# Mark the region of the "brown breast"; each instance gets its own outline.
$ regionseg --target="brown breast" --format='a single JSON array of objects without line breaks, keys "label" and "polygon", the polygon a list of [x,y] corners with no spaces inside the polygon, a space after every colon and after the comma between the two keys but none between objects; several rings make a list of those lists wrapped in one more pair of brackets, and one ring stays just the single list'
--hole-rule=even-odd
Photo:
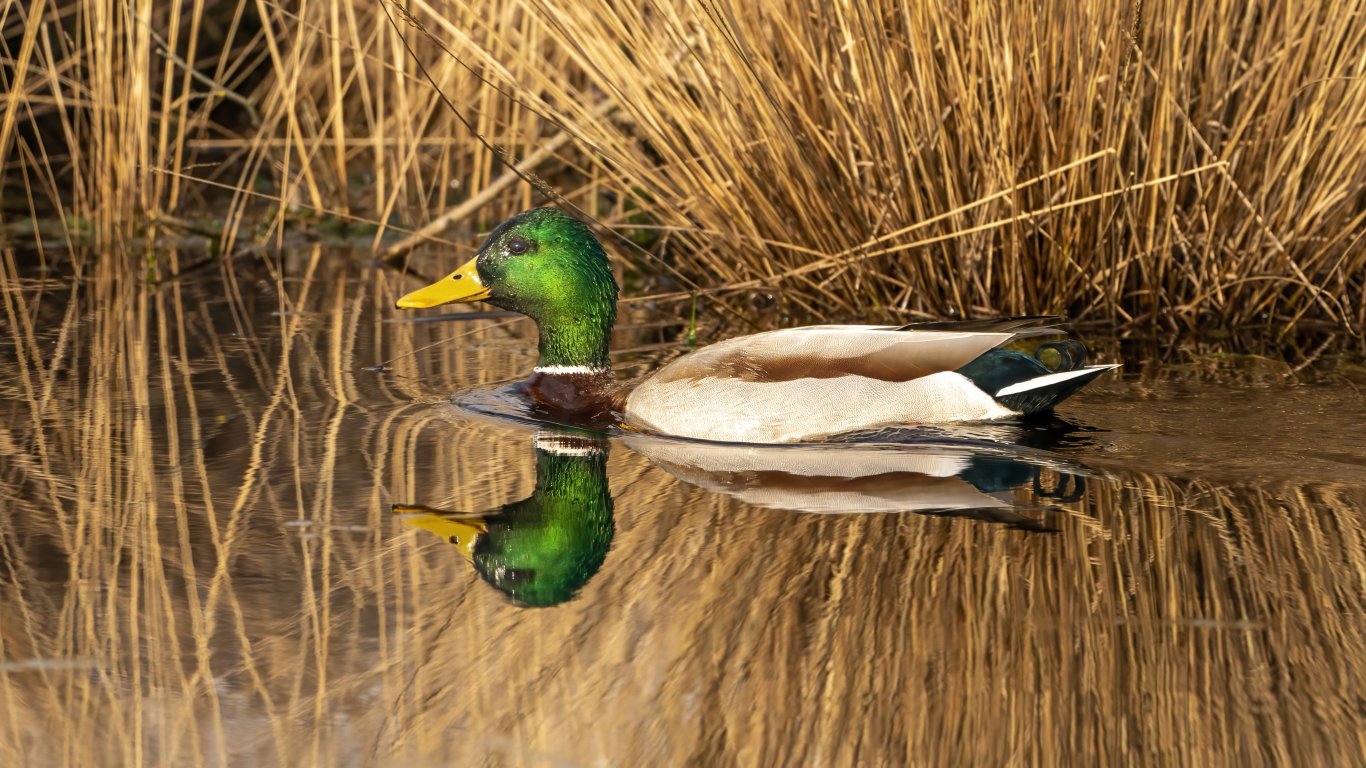
[{"label": "brown breast", "polygon": [[604,426],[615,421],[614,412],[620,412],[624,407],[626,393],[609,370],[598,373],[557,374],[536,372],[516,386],[517,391],[529,398],[537,408],[552,416],[595,426]]}]

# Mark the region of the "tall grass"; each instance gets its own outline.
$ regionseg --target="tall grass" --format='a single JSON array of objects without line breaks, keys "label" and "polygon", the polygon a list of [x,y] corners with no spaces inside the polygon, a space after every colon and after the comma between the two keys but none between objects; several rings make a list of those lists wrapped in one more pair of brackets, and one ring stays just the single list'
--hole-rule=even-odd
[{"label": "tall grass", "polygon": [[0,0],[4,229],[23,235],[25,215],[86,223],[101,240],[186,226],[184,219],[212,212],[224,245],[278,239],[298,218],[327,215],[372,226],[375,240],[438,220],[462,253],[495,219],[548,198],[500,162],[531,158],[520,170],[572,205],[650,246],[647,251],[617,243],[615,253],[668,290],[707,291],[722,303],[774,294],[795,314],[876,318],[1053,311],[1168,332],[1222,324],[1343,329],[1363,326],[1366,265],[1366,7],[1360,0],[1251,4],[1231,0],[1036,4],[967,0],[947,4],[798,0],[621,3],[530,0],[275,3]]}]

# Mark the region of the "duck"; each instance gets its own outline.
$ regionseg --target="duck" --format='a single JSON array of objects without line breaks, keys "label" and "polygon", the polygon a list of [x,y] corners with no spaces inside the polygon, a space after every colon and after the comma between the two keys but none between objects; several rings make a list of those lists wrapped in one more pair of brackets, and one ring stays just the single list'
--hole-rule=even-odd
[{"label": "duck", "polygon": [[[769,444],[819,441],[837,435],[892,426],[992,421],[1046,412],[1117,364],[1086,365],[1088,350],[1080,341],[1066,337],[1061,316],[927,322],[899,325],[818,325],[772,330],[723,340],[680,356],[639,382],[618,381],[609,362],[609,345],[620,293],[605,251],[589,225],[557,208],[544,206],[516,214],[493,229],[473,257],[445,277],[396,300],[398,309],[421,309],[450,303],[483,301],[530,317],[538,328],[538,361],[529,377],[512,387],[543,415],[583,424],[610,422],[641,432],[720,442]],[[1006,345],[1062,336],[1038,344],[1031,353]]]}]

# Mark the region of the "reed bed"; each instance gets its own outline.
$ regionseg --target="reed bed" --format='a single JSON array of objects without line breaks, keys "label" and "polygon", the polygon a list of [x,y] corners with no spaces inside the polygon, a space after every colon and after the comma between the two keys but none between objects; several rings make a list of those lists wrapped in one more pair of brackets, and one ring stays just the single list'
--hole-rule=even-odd
[{"label": "reed bed", "polygon": [[[947,5],[769,0],[747,3],[367,2],[0,0],[0,356],[10,374],[0,379],[0,763],[84,765],[354,765],[698,762],[702,764],[886,763],[1351,764],[1366,759],[1360,728],[1366,571],[1360,475],[1210,478],[1198,456],[1165,456],[1179,472],[1117,470],[1049,518],[1054,536],[927,516],[814,517],[758,510],[683,484],[619,445],[611,454],[617,533],[606,565],[573,603],[521,612],[481,582],[444,541],[394,523],[390,502],[485,510],[530,493],[533,454],[525,431],[456,417],[432,401],[527,370],[534,352],[524,320],[395,327],[384,310],[411,278],[368,269],[370,252],[417,273],[435,273],[509,212],[553,201],[601,221],[633,295],[703,298],[702,307],[869,320],[1049,311],[1166,334],[1224,325],[1360,339],[1366,273],[1366,61],[1362,2],[1037,4],[968,0]],[[623,334],[624,345],[652,355],[677,352],[680,326]],[[277,248],[300,232],[337,234],[366,248]],[[171,246],[206,235],[217,262]],[[1343,466],[1328,450],[1298,469]]]},{"label": "reed bed", "polygon": [[819,516],[754,509],[677,481],[620,445],[610,455],[617,532],[606,564],[575,600],[552,609],[518,610],[485,584],[445,541],[392,519],[391,501],[482,511],[530,494],[533,458],[528,431],[456,415],[439,401],[452,386],[494,382],[526,364],[530,329],[493,319],[460,325],[460,346],[430,346],[452,335],[451,326],[393,326],[379,317],[397,282],[313,247],[246,271],[227,266],[149,291],[126,280],[30,278],[0,258],[5,318],[17,329],[14,372],[0,386],[0,763],[84,766],[564,764],[1033,764],[1350,765],[1366,757],[1359,724],[1366,670],[1366,535],[1360,474],[1306,480],[1293,459],[1250,486],[1177,466],[1193,458],[1167,445],[1149,457],[1151,472],[1121,466],[1048,516],[1058,533],[1039,535],[969,520],[908,515]]},{"label": "reed bed", "polygon": [[341,224],[391,255],[428,242],[412,264],[429,273],[471,247],[478,233],[517,208],[552,202],[577,209],[626,236],[610,246],[648,292],[710,296],[707,306],[749,309],[775,301],[789,316],[875,319],[1050,312],[1167,334],[1219,325],[1357,333],[1364,323],[1366,278],[1366,6],[1359,0],[1264,5],[1233,2],[1019,3],[977,0],[940,4],[798,0],[621,3],[519,0],[305,3],[0,0],[0,158],[6,233],[13,238],[118,240],[208,231],[227,253],[249,244],[277,244],[293,229]]}]

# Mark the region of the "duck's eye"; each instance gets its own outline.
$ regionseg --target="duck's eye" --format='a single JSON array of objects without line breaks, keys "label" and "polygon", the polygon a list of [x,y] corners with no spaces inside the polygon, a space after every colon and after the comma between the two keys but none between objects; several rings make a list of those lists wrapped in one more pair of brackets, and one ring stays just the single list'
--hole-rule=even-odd
[{"label": "duck's eye", "polygon": [[517,255],[523,254],[527,252],[531,249],[531,245],[529,241],[521,237],[513,237],[508,242],[507,247],[507,251],[512,254]]}]

